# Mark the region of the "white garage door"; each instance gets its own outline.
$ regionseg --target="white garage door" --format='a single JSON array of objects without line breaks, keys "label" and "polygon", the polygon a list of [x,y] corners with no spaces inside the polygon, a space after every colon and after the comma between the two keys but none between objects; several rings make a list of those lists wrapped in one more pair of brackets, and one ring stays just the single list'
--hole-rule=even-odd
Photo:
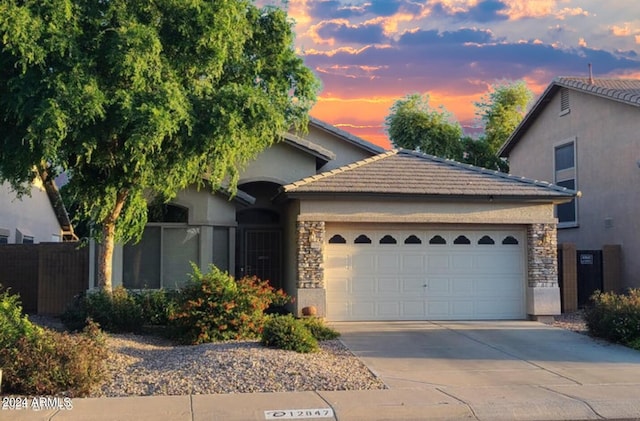
[{"label": "white garage door", "polygon": [[328,226],[325,247],[325,283],[327,294],[327,318],[334,321],[347,320],[424,320],[525,319],[525,230],[494,230],[490,229],[452,230],[417,229],[413,230],[385,229],[361,230]]}]

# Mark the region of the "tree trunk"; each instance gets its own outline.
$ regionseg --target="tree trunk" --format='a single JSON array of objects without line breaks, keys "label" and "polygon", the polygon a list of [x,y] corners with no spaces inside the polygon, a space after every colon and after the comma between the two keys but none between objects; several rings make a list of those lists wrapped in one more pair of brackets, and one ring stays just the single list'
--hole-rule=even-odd
[{"label": "tree trunk", "polygon": [[115,205],[108,217],[102,223],[102,243],[98,257],[98,268],[97,283],[98,287],[110,293],[113,291],[112,280],[112,264],[115,239],[116,222],[121,212],[128,195],[127,191],[118,192]]}]

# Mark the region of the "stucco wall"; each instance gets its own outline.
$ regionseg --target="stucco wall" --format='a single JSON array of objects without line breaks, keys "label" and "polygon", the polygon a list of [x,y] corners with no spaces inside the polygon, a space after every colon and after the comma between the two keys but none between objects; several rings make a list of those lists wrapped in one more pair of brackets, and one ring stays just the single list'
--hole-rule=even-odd
[{"label": "stucco wall", "polygon": [[265,150],[242,171],[239,184],[257,181],[268,181],[283,185],[288,184],[316,173],[316,161],[315,157],[301,150],[283,142],[280,142]]},{"label": "stucco wall", "polygon": [[323,172],[332,170],[357,161],[373,156],[375,154],[365,151],[361,148],[335,136],[322,129],[311,126],[308,133],[305,138],[335,153],[337,157],[322,167],[319,172]]},{"label": "stucco wall", "polygon": [[576,139],[577,187],[583,194],[578,200],[578,228],[558,229],[558,239],[560,243],[575,243],[578,249],[600,249],[607,244],[618,244],[622,245],[623,277],[623,287],[640,286],[640,260],[636,258],[640,253],[640,240],[637,234],[640,230],[640,219],[637,215],[640,205],[640,170],[637,163],[640,158],[640,109],[614,101],[570,90],[570,113],[560,117],[559,92],[555,96],[511,153],[509,157],[511,172],[517,175],[549,181],[554,180],[554,146],[565,140]]},{"label": "stucco wall", "polygon": [[556,223],[553,214],[553,206],[548,204],[504,203],[488,202],[481,203],[473,202],[448,203],[436,202],[422,202],[391,200],[368,201],[346,200],[323,201],[319,200],[305,200],[301,202],[299,220],[311,220],[350,222],[402,222],[425,223],[472,223],[513,224],[548,223]]},{"label": "stucco wall", "polygon": [[8,184],[0,184],[0,229],[7,230],[9,235],[8,241],[11,245],[16,242],[16,229],[20,230],[24,235],[33,236],[36,243],[57,241],[61,240],[62,232],[48,197],[40,181],[37,178],[31,191],[31,196],[25,196],[18,200]]},{"label": "stucco wall", "polygon": [[194,187],[180,191],[172,203],[189,208],[189,224],[194,225],[211,225],[236,226],[236,209],[233,201],[222,195],[214,195],[206,187],[198,190]]}]

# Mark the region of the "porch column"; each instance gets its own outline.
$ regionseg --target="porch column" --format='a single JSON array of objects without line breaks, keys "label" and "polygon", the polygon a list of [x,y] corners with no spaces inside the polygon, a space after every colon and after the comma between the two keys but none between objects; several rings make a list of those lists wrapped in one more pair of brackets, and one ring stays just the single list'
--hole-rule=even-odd
[{"label": "porch column", "polygon": [[532,320],[553,321],[553,315],[560,314],[560,293],[558,283],[557,250],[557,233],[555,224],[532,224],[527,227],[527,250],[528,272],[527,305],[527,313]]},{"label": "porch column", "polygon": [[297,295],[295,303],[295,312],[299,317],[302,313],[302,309],[309,306],[313,306],[316,308],[318,317],[326,317],[326,292],[324,286],[323,247],[325,232],[325,225],[324,221],[297,221]]}]

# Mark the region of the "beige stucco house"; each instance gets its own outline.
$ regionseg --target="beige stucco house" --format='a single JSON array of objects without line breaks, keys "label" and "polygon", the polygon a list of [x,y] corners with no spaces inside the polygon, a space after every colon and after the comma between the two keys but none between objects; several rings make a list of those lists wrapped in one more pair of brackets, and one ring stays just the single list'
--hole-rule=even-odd
[{"label": "beige stucco house", "polygon": [[77,239],[75,235],[58,190],[53,181],[45,183],[40,177],[36,177],[31,187],[30,194],[18,198],[8,183],[0,184],[0,244],[22,244],[48,242],[58,242]]},{"label": "beige stucco house", "polygon": [[120,247],[115,251],[113,284],[134,288],[174,287],[184,282],[191,260],[204,269],[212,263],[238,276],[256,274],[295,297],[294,312],[311,305],[330,320],[386,320],[521,319],[556,314],[560,311],[556,261],[556,222],[553,205],[573,199],[574,191],[404,150],[387,151],[314,118],[304,139],[288,133],[284,140],[263,152],[242,174],[236,197],[191,189],[181,192],[172,204],[151,218],[140,244]]},{"label": "beige stucco house", "polygon": [[621,245],[621,277],[619,287],[640,287],[640,220],[637,215],[640,210],[640,114],[640,80],[618,79],[599,79],[575,77],[559,77],[550,84],[521,123],[500,150],[500,155],[509,159],[511,172],[531,178],[549,181],[581,192],[582,196],[569,203],[559,205],[555,211],[559,220],[558,243],[572,243],[580,250],[598,250],[607,245]]}]

